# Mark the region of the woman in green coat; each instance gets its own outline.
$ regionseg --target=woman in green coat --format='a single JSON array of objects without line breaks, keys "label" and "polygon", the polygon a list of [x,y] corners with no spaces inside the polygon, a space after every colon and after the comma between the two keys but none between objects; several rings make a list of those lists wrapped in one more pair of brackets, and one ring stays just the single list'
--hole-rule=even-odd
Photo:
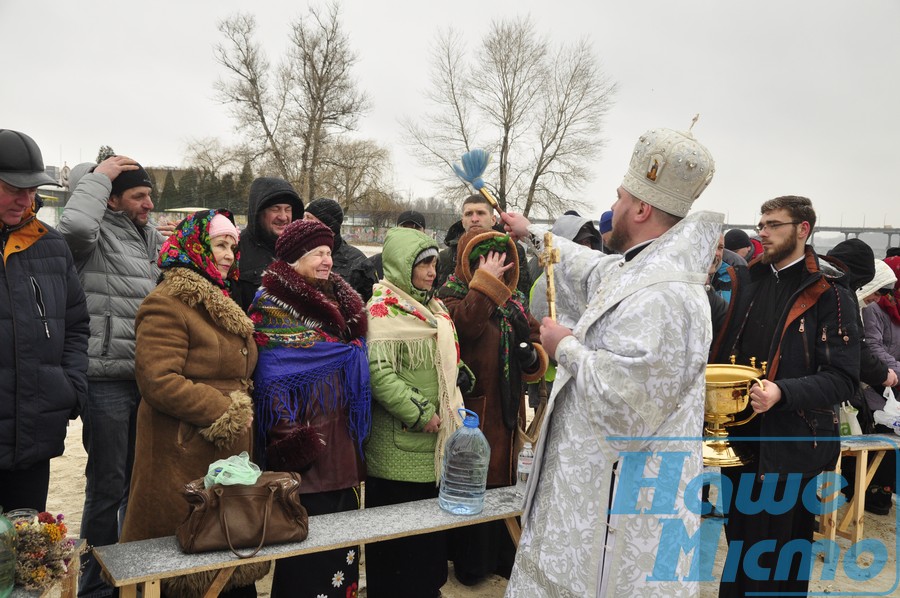
[{"label": "woman in green coat", "polygon": [[[467,375],[459,376],[459,352],[455,329],[445,306],[433,296],[432,286],[436,273],[438,251],[436,242],[416,229],[394,228],[388,232],[383,249],[384,279],[373,286],[373,295],[367,305],[369,328],[367,337],[373,402],[371,431],[365,449],[367,466],[366,507],[372,507],[437,497],[444,444],[462,422],[456,410],[464,406],[457,384],[458,378],[472,379]],[[436,533],[377,543],[366,546],[368,597],[436,597],[447,578],[447,554],[443,534]]]}]

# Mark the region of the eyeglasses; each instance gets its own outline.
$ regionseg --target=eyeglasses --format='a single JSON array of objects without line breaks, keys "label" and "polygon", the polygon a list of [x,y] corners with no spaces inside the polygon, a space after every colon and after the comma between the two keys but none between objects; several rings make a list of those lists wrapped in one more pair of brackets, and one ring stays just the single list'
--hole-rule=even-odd
[{"label": "eyeglasses", "polygon": [[786,225],[797,225],[803,222],[801,221],[791,221],[789,222],[774,222],[760,223],[755,227],[755,231],[760,234],[766,230],[774,231],[775,230]]}]

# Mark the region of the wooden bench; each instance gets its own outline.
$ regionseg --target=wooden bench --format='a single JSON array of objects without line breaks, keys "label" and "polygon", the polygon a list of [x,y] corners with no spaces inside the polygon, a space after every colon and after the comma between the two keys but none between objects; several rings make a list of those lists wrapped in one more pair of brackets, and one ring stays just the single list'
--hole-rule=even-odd
[{"label": "wooden bench", "polygon": [[[896,451],[900,446],[900,436],[893,434],[874,434],[841,438],[841,451],[835,469],[836,473],[841,474],[841,460],[848,455],[856,458],[856,466],[854,480],[854,495],[842,517],[839,510],[820,514],[820,531],[818,536],[834,541],[837,536],[848,539],[855,544],[864,538],[864,503],[866,491],[873,479],[875,472],[885,456],[886,451]],[[869,452],[873,457],[869,463]]]},{"label": "wooden bench", "polygon": [[173,536],[93,548],[94,555],[115,586],[120,588],[120,598],[135,598],[141,586],[143,598],[159,598],[161,580],[191,573],[214,570],[219,571],[204,598],[217,597],[237,565],[267,561],[339,548],[360,545],[503,519],[514,541],[518,542],[520,530],[516,517],[521,516],[523,497],[516,494],[514,487],[487,490],[483,512],[477,515],[461,516],[448,513],[438,507],[438,498],[399,504],[309,517],[309,535],[304,542],[265,546],[253,558],[239,559],[229,551],[184,555]]}]

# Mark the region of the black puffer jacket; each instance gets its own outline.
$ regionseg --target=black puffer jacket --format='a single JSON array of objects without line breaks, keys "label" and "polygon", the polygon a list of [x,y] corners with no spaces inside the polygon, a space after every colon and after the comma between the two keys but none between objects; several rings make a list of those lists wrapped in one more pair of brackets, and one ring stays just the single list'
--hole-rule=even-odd
[{"label": "black puffer jacket", "polygon": [[17,226],[0,230],[0,245],[3,255],[0,265],[0,470],[21,469],[62,454],[68,419],[76,417],[87,396],[89,317],[85,297],[69,248],[61,235],[32,216]]},{"label": "black puffer jacket", "polygon": [[268,206],[274,203],[287,203],[292,205],[292,220],[303,218],[303,202],[290,184],[283,179],[271,177],[261,177],[254,180],[251,186],[248,203],[247,228],[242,232],[239,247],[240,254],[239,269],[240,274],[235,298],[242,308],[247,311],[261,283],[262,275],[265,269],[274,258],[274,249],[276,238],[263,230],[259,223],[259,214]]},{"label": "black puffer jacket", "polygon": [[[808,478],[834,466],[839,450],[837,417],[834,406],[852,397],[858,383],[860,330],[857,325],[854,301],[845,287],[835,282],[843,273],[826,263],[820,263],[813,249],[806,247],[805,272],[799,288],[789,301],[783,314],[771,314],[779,323],[767,357],[768,367],[766,379],[776,381],[782,392],[782,399],[769,411],[758,416],[750,424],[729,428],[729,435],[769,438],[774,440],[736,443],[757,454],[758,474],[800,472]],[[750,285],[739,295],[735,315],[726,331],[726,341],[713,361],[726,364],[736,348],[759,279],[769,275],[770,267],[758,258],[749,265]],[[750,407],[737,418],[743,419],[751,414]],[[803,437],[801,441],[780,440],[787,437]]]},{"label": "black puffer jacket", "polygon": [[336,274],[340,275],[342,279],[349,282],[353,270],[366,260],[366,255],[359,249],[348,244],[341,236],[339,232],[335,232],[334,245],[332,252],[333,270]]}]

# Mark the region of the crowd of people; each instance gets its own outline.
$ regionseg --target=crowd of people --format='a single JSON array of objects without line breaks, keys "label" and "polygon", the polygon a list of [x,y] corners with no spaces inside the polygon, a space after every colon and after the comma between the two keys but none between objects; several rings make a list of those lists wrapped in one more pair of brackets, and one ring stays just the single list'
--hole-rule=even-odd
[{"label": "crowd of people", "polygon": [[[522,541],[517,548],[501,521],[367,545],[368,597],[439,597],[452,561],[456,579],[470,586],[495,573],[508,578],[508,597],[639,595],[696,596],[700,587],[683,561],[673,579],[656,579],[646,567],[668,549],[663,517],[649,509],[619,509],[623,453],[680,454],[683,464],[676,474],[649,458],[645,477],[675,476],[672,512],[692,537],[702,524],[686,485],[700,474],[706,364],[768,362],[764,383],[751,386],[748,412],[758,416],[731,433],[748,437],[745,465],[723,468],[720,488],[751,482],[750,492],[784,494],[791,474],[807,480],[834,467],[838,452],[837,406],[848,400],[858,408],[864,432],[880,431],[872,417],[898,385],[900,361],[900,256],[877,260],[866,243],[853,238],[820,257],[809,244],[817,219],[810,199],[789,195],[763,202],[756,238],[737,228],[723,233],[723,215],[690,210],[716,172],[712,153],[689,133],[657,128],[639,137],[613,207],[596,222],[571,212],[555,220],[557,318],[551,320],[542,265],[543,229],[515,212],[498,216],[482,194],[467,196],[441,250],[417,211],[400,213],[379,254],[368,258],[342,237],[343,209],[326,197],[305,204],[287,180],[262,176],[251,183],[245,231],[224,208],[197,211],[176,224],[151,224],[153,184],[140,163],[123,155],[78,165],[69,173],[72,192],[55,230],[37,219],[37,186],[49,184],[38,145],[23,132],[0,131],[0,330],[0,503],[5,508],[46,508],[50,459],[61,454],[68,420],[81,416],[88,461],[82,536],[92,546],[172,535],[185,512],[182,485],[205,475],[210,462],[246,451],[262,469],[302,473],[302,502],[310,516],[359,509],[372,507],[437,497],[445,445],[461,423],[459,408],[475,411],[491,448],[487,487],[515,485],[518,436],[526,423],[526,388],[545,413],[526,496]],[[744,512],[733,493],[719,493],[735,576],[721,581],[720,596],[807,591],[809,560],[797,559],[785,579],[759,578],[744,563],[755,545],[772,542],[757,567],[775,571],[781,549],[796,540],[812,540],[814,515],[800,501],[778,512]],[[360,546],[277,560],[272,596],[350,596],[359,589]],[[897,485],[889,460],[866,489],[866,509],[885,514]],[[251,598],[269,565],[239,566],[222,595]],[[79,586],[79,597],[114,595],[89,556]],[[165,582],[164,595],[201,596],[209,575],[190,575]]]}]

